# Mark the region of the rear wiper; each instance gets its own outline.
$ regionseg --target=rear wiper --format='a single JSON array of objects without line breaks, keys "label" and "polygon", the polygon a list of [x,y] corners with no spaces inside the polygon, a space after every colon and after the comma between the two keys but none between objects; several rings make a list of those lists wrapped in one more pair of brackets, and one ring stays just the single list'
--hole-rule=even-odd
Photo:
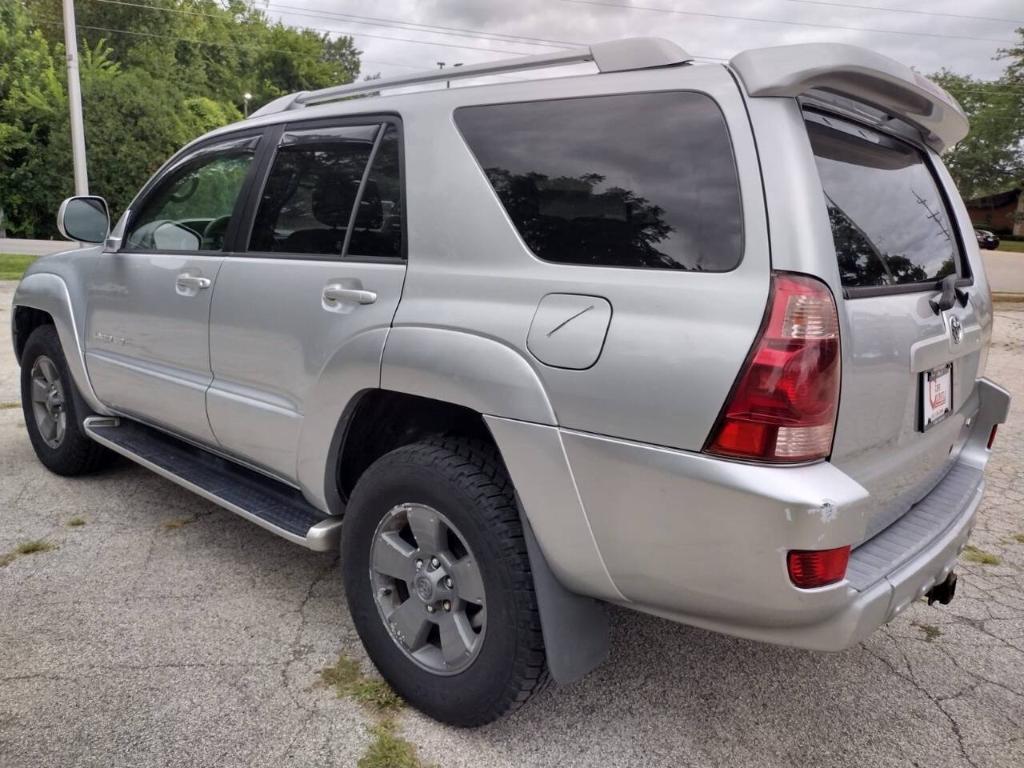
[{"label": "rear wiper", "polygon": [[938,296],[929,299],[929,304],[937,316],[943,311],[951,309],[958,300],[962,307],[966,307],[968,298],[967,292],[957,287],[959,277],[956,273],[946,276],[941,282],[941,288]]}]

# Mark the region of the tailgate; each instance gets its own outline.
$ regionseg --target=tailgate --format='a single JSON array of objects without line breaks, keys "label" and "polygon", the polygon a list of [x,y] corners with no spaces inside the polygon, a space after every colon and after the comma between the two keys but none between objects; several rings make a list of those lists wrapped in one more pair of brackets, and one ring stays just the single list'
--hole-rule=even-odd
[{"label": "tailgate", "polygon": [[[976,296],[967,250],[950,213],[949,201],[936,172],[933,152],[824,112],[805,111],[805,119],[825,197],[843,291],[837,302],[842,322],[843,371],[839,413],[831,461],[870,491],[865,539],[871,537],[899,518],[938,483],[954,462],[979,404],[976,388],[991,323],[988,296]],[[940,287],[946,288],[948,308],[931,306],[941,295]]]}]

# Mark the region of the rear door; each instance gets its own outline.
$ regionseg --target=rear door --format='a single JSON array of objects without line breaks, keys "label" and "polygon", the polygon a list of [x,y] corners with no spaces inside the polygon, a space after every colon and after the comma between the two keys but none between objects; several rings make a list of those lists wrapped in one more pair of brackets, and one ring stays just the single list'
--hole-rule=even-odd
[{"label": "rear door", "polygon": [[238,251],[226,255],[214,293],[210,329],[210,352],[214,378],[206,397],[210,423],[222,450],[288,480],[295,479],[298,442],[305,418],[318,416],[308,403],[325,368],[338,356],[359,363],[353,348],[372,361],[374,382],[379,381],[379,359],[401,295],[405,274],[403,198],[401,175],[401,123],[394,116],[370,116],[290,124],[266,141],[276,144],[259,174],[263,176],[250,201],[251,232],[240,237]]},{"label": "rear door", "polygon": [[[837,303],[843,317],[843,368],[841,398],[832,462],[859,481],[871,494],[865,539],[888,526],[931,490],[952,463],[965,432],[965,423],[978,407],[974,384],[982,365],[988,297],[976,295],[982,284],[974,282],[965,244],[940,178],[937,158],[922,147],[829,114],[807,111],[805,118],[833,238],[843,294]],[[956,282],[958,292],[950,308],[933,307],[945,278]]]}]

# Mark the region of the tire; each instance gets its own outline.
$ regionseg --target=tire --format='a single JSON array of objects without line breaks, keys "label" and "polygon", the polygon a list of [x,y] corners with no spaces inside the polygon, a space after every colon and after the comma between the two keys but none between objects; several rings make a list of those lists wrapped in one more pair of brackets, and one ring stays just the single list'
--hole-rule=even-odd
[{"label": "tire", "polygon": [[[89,415],[77,394],[56,330],[53,325],[44,325],[37,328],[30,334],[21,357],[21,397],[25,422],[34,451],[43,465],[56,474],[64,476],[77,476],[97,471],[108,463],[113,454],[87,436],[81,422]],[[44,436],[37,418],[36,405],[33,400],[33,376],[37,363],[50,372],[62,396],[60,408],[64,413],[63,433],[57,441],[54,435]],[[53,365],[44,365],[48,361]]]},{"label": "tire", "polygon": [[[512,485],[494,448],[481,441],[459,438],[439,438],[433,441],[400,447],[374,462],[359,479],[347,507],[342,534],[342,571],[349,609],[359,635],[376,668],[404,700],[434,719],[454,726],[471,727],[493,722],[522,705],[547,682],[546,659],[531,571]],[[462,563],[478,564],[483,609],[459,597],[450,604],[453,617],[461,606],[480,611],[468,621],[483,623],[472,648],[453,669],[436,670],[436,661],[417,661],[385,622],[385,610],[377,602],[403,599],[380,597],[379,575],[371,574],[371,562],[377,563],[374,546],[382,527],[395,526],[406,508],[409,520],[414,510],[435,509],[452,528],[446,539]],[[456,591],[466,586],[457,562],[450,566]],[[446,652],[438,632],[430,629],[441,648],[436,652],[426,644],[418,653],[440,655]],[[421,577],[432,568],[432,558],[424,556],[423,571],[414,571],[416,590]],[[427,600],[410,586],[405,600]],[[437,603],[436,621],[446,621],[441,601]],[[441,557],[442,568],[456,557],[450,553]],[[428,551],[406,541],[417,553]]]}]

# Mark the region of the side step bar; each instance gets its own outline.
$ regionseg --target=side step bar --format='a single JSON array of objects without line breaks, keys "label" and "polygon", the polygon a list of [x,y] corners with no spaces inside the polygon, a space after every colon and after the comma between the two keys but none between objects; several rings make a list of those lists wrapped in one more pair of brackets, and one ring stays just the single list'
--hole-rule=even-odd
[{"label": "side step bar", "polygon": [[154,429],[133,421],[93,415],[85,420],[84,429],[92,439],[173,482],[249,520],[287,540],[315,551],[328,551],[337,549],[342,518],[327,516],[308,503],[296,489]]}]

